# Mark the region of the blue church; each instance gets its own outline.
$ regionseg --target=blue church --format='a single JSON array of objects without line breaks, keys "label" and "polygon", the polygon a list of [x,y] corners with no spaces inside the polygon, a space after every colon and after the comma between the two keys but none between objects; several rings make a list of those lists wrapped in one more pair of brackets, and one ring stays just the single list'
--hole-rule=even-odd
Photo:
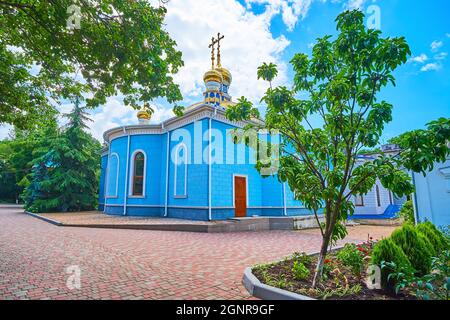
[{"label": "blue church", "polygon": [[[226,109],[234,104],[229,92],[232,81],[231,73],[220,65],[220,36],[212,41],[212,66],[204,75],[205,90],[202,101],[187,108],[182,116],[171,118],[159,124],[149,124],[151,114],[146,108],[138,113],[139,124],[124,126],[108,130],[104,134],[105,147],[102,153],[99,202],[99,209],[109,215],[119,215],[165,217],[198,220],[221,220],[237,217],[270,216],[294,216],[310,214],[294,196],[287,184],[279,182],[276,174],[264,178],[255,168],[253,149],[243,144],[235,144],[231,133],[234,129],[244,127],[248,122],[231,122],[225,116]],[[216,64],[214,45],[218,44]],[[258,118],[251,121],[262,123]]]}]

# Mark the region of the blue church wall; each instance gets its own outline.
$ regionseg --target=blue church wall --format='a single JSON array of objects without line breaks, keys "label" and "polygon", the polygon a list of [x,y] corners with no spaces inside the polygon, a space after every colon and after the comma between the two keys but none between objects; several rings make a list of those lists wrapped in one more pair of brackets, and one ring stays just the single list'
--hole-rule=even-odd
[{"label": "blue church wall", "polygon": [[[203,137],[208,128],[208,119],[203,119],[175,130],[170,133],[169,159],[169,174],[168,203],[169,207],[177,207],[182,206],[187,207],[208,206],[208,166],[203,157],[203,150],[207,149],[208,142]],[[175,192],[175,164],[173,160],[180,144],[184,145],[187,151],[187,172],[181,175],[177,174],[177,188],[178,192]],[[184,186],[184,178],[186,178],[186,195],[183,194],[181,186]],[[173,215],[178,214],[176,210],[171,210]],[[181,170],[183,166],[178,166],[177,173]],[[186,135],[190,135],[191,139],[187,139]],[[194,130],[199,130],[195,135]]]},{"label": "blue church wall", "polygon": [[[156,172],[159,173],[160,177],[160,184],[159,203],[163,206],[165,205],[166,197],[166,183],[169,181],[166,179],[167,159],[167,145],[170,134],[169,132],[160,136],[161,138],[161,152],[159,157],[160,159],[161,165],[160,170]],[[157,156],[156,154],[155,157]]]},{"label": "blue church wall", "polygon": [[274,206],[279,207],[283,206],[283,191],[282,184],[278,180],[276,176],[269,176],[271,177],[262,178],[262,192],[261,192],[264,196],[262,202],[262,206]]},{"label": "blue church wall", "polygon": [[[160,205],[160,194],[165,191],[164,185],[166,181],[162,181],[160,172],[164,166],[162,162],[161,153],[165,153],[165,149],[163,150],[162,145],[163,135],[131,135],[130,140],[129,168],[127,190],[128,197],[127,204],[132,205]],[[139,150],[143,151],[145,155],[145,191],[143,196],[131,196],[132,182],[133,179],[132,164],[135,152]],[[121,180],[123,181],[124,177]]]},{"label": "blue church wall", "polygon": [[218,121],[212,120],[213,135],[212,140],[213,160],[211,168],[212,174],[212,192],[211,194],[213,207],[234,207],[233,198],[233,183],[234,175],[241,175],[247,177],[247,207],[257,206],[261,206],[261,177],[254,164],[249,164],[250,157],[253,157],[253,150],[243,144],[237,145],[233,143],[232,138],[226,131],[235,128],[232,126]]},{"label": "blue church wall", "polygon": [[286,181],[285,185],[286,195],[286,206],[289,207],[298,207],[302,208],[303,206],[302,202],[297,200],[295,200],[294,193],[290,188],[288,183]]},{"label": "blue church wall", "polygon": [[194,220],[203,221],[207,221],[208,219],[208,209],[189,208],[185,208],[169,207],[168,210],[168,217],[171,218],[177,218]]},{"label": "blue church wall", "polygon": [[126,169],[127,137],[121,137],[112,141],[110,145],[110,153],[108,162],[109,164],[107,171],[106,192],[106,204],[119,204],[123,205],[124,195],[124,180]]},{"label": "blue church wall", "polygon": [[[99,196],[101,200],[104,195],[103,190],[107,193],[105,213],[121,216],[124,212],[124,197],[126,192],[126,214],[132,216],[165,216],[166,188],[168,193],[167,217],[197,220],[208,220],[208,181],[209,169],[207,161],[209,119],[205,118],[165,134],[143,134],[129,136],[130,145],[128,163],[128,175],[126,171],[127,159],[128,136],[119,137],[110,142],[109,156],[102,157],[102,170],[100,182],[101,186]],[[242,144],[238,145],[233,143],[231,135],[227,135],[227,130],[236,128],[223,122],[211,119],[212,130],[211,201],[211,218],[216,221],[235,217],[233,198],[234,192],[234,176],[245,176],[247,180],[247,216],[274,216],[307,214],[306,210],[301,208],[301,203],[294,200],[293,193],[286,183],[286,212],[284,208],[283,186],[275,176],[263,178],[255,167],[253,149]],[[139,150],[145,154],[145,188],[143,196],[131,196],[134,156]],[[178,151],[182,161],[175,165],[172,158]],[[168,189],[166,183],[166,168],[168,162]],[[167,143],[169,139],[169,160],[167,162]],[[103,210],[104,201],[100,201],[99,209]]]}]

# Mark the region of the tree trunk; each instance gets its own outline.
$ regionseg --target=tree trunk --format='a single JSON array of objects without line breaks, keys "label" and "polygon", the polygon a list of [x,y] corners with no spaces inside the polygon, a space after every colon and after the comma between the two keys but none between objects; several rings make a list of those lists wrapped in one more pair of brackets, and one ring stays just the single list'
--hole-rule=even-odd
[{"label": "tree trunk", "polygon": [[321,281],[323,270],[324,261],[328,251],[328,246],[330,241],[331,235],[331,231],[325,230],[325,234],[324,235],[320,252],[318,260],[316,267],[312,285],[312,288],[315,288],[317,284]]}]

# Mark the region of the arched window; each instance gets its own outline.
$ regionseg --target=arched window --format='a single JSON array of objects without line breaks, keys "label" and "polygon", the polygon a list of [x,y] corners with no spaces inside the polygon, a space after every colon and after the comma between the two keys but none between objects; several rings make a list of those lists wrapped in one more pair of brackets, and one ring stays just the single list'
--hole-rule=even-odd
[{"label": "arched window", "polygon": [[119,157],[117,153],[112,153],[108,162],[107,171],[107,180],[106,197],[117,197],[118,195],[118,187],[119,165]]},{"label": "arched window", "polygon": [[382,207],[381,206],[380,191],[378,185],[376,185],[376,191],[377,205],[378,207]]},{"label": "arched window", "polygon": [[175,162],[174,185],[174,196],[177,198],[183,198],[187,197],[187,168],[188,160],[187,148],[185,144],[181,143],[176,147],[175,158]]},{"label": "arched window", "polygon": [[133,156],[132,173],[132,181],[131,196],[143,196],[145,188],[145,175],[146,159],[145,154],[141,151],[136,151]]}]

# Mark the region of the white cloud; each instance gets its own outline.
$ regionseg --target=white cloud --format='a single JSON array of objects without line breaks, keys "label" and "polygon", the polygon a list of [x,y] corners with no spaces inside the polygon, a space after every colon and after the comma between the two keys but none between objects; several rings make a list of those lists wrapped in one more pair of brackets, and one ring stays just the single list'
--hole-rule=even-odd
[{"label": "white cloud", "polygon": [[430,46],[432,47],[430,48],[434,51],[438,50],[439,48],[443,46],[443,42],[441,41],[433,41]]},{"label": "white cloud", "polygon": [[422,63],[426,62],[428,59],[427,55],[426,54],[422,54],[418,56],[414,56],[409,59],[409,62],[413,62]]},{"label": "white cloud", "polygon": [[365,3],[365,0],[349,0],[346,5],[348,9],[361,9]]},{"label": "white cloud", "polygon": [[421,68],[421,71],[424,72],[433,71],[437,71],[441,69],[441,66],[439,64],[435,63],[429,63],[427,64]]},{"label": "white cloud", "polygon": [[[266,9],[267,18],[271,18],[276,15],[281,14],[282,19],[288,30],[288,31],[292,31],[295,27],[299,19],[304,19],[307,15],[313,0],[245,0],[247,9],[251,9],[252,4],[264,5]],[[327,0],[321,0],[323,2]]]},{"label": "white cloud", "polygon": [[442,52],[437,54],[433,57],[437,60],[445,60],[448,55],[448,53],[446,52]]},{"label": "white cloud", "polygon": [[270,21],[274,13],[270,8],[266,10],[262,14],[256,15],[234,0],[224,0],[219,3],[215,0],[185,0],[183,1],[170,1],[167,6],[166,28],[178,44],[178,49],[182,51],[185,65],[174,78],[180,85],[183,94],[188,101],[201,99],[204,88],[203,75],[210,67],[210,52],[208,45],[212,36],[216,36],[218,32],[224,33],[225,37],[221,44],[222,65],[230,70],[233,80],[229,93],[236,98],[244,95],[255,102],[259,100],[267,88],[268,84],[261,80],[257,80],[256,72],[258,67],[264,62],[273,62],[279,66],[279,75],[276,80],[277,84],[285,83],[287,79],[287,64],[281,60],[280,55],[290,42],[283,36],[274,39],[270,31]]},{"label": "white cloud", "polygon": [[[94,121],[89,124],[90,131],[99,141],[103,141],[103,133],[109,129],[125,125],[138,124],[137,115],[137,111],[130,107],[125,106],[119,97],[110,97],[106,104],[91,113],[90,118]],[[151,106],[154,110],[154,114],[152,116],[151,123],[159,123],[169,118],[174,116],[172,109],[166,108],[158,104],[152,103]]]}]

